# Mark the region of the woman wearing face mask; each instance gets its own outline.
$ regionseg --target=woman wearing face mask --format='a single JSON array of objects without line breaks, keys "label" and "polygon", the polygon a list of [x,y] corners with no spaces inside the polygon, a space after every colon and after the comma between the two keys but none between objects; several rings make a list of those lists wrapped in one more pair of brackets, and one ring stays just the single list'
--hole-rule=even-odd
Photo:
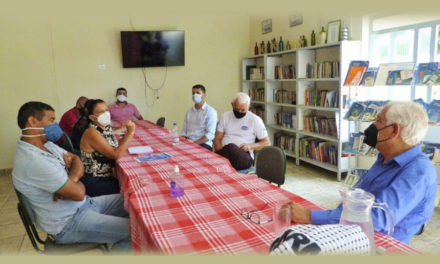
[{"label": "woman wearing face mask", "polygon": [[135,124],[131,121],[126,121],[123,126],[126,128],[126,134],[119,142],[114,135],[109,111],[107,106],[101,99],[89,100],[87,106],[89,126],[85,130],[80,140],[81,159],[84,165],[84,175],[81,179],[86,188],[87,195],[92,196],[96,196],[108,194],[119,193],[119,184],[115,176],[115,160],[119,158],[125,151],[128,148],[129,142],[133,136],[135,129]]}]

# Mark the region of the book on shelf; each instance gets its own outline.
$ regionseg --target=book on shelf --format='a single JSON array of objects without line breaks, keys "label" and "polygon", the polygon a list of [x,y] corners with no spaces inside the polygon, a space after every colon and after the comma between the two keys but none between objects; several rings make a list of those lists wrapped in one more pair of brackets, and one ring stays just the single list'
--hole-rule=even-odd
[{"label": "book on shelf", "polygon": [[264,78],[264,67],[259,67],[251,65],[247,65],[249,66],[246,66],[246,80],[263,80]]},{"label": "book on shelf", "polygon": [[275,133],[274,134],[274,145],[279,147],[289,152],[295,152],[295,136],[289,135],[281,132],[277,132]]},{"label": "book on shelf", "polygon": [[294,129],[296,128],[296,117],[295,113],[289,112],[277,112],[275,116],[276,124],[285,128]]},{"label": "book on shelf", "polygon": [[256,105],[258,106],[252,106],[250,107],[250,111],[257,115],[258,116],[263,120],[265,120],[264,118],[264,114],[265,110],[263,106]]},{"label": "book on shelf", "polygon": [[295,105],[296,103],[296,93],[297,92],[288,90],[280,89],[273,89],[273,102],[276,103],[291,104]]},{"label": "book on shelf", "polygon": [[318,79],[323,78],[339,78],[339,61],[326,61],[322,62],[318,62],[312,63],[314,64],[308,63],[306,66],[306,78],[314,78]]},{"label": "book on shelf", "polygon": [[257,101],[264,102],[265,99],[264,94],[264,88],[251,88],[249,91],[249,97],[250,97],[252,101]]},{"label": "book on shelf", "polygon": [[370,67],[372,68],[368,68],[365,72],[362,77],[362,80],[360,84],[362,86],[374,86],[375,81],[378,69],[377,67]]},{"label": "book on shelf", "polygon": [[407,69],[403,70],[396,70],[390,71],[388,72],[388,76],[386,82],[387,85],[411,85],[413,78],[413,69]]},{"label": "book on shelf", "polygon": [[361,82],[363,74],[364,74],[368,67],[369,63],[369,61],[351,61],[349,67],[344,84],[344,86],[358,86]]},{"label": "book on shelf", "polygon": [[337,166],[337,147],[334,143],[323,140],[318,139],[311,137],[300,138],[299,145],[299,151],[300,157],[309,158],[320,162],[327,163]]},{"label": "book on shelf", "polygon": [[323,90],[318,90],[315,88],[310,88],[305,90],[304,95],[304,99],[305,105],[310,106],[314,106],[332,108],[338,107],[339,96],[339,92],[335,91]]},{"label": "book on shelf", "polygon": [[414,72],[414,83],[417,85],[439,85],[440,83],[440,72],[439,63],[437,62],[431,62],[427,63],[419,63]]},{"label": "book on shelf", "polygon": [[321,134],[333,136],[337,136],[336,118],[331,118],[319,116],[312,115],[308,115],[303,118],[304,122],[303,126],[305,131],[308,132],[320,133]]},{"label": "book on shelf", "polygon": [[274,77],[274,79],[292,79],[296,78],[295,69],[295,65],[291,64],[289,65],[279,65],[275,66]]},{"label": "book on shelf", "polygon": [[[388,85],[387,82],[390,77],[390,80],[395,80],[393,84],[393,85],[397,84],[398,86],[400,81],[401,83],[401,77],[395,76],[393,75],[399,75],[403,72],[400,71],[412,71],[414,67],[414,63],[412,62],[406,62],[402,63],[384,63],[380,64],[378,70],[376,78],[374,85],[377,86],[383,86]],[[398,74],[393,72],[399,72],[397,71],[401,72]],[[412,81],[412,77],[411,75],[411,79]]]}]

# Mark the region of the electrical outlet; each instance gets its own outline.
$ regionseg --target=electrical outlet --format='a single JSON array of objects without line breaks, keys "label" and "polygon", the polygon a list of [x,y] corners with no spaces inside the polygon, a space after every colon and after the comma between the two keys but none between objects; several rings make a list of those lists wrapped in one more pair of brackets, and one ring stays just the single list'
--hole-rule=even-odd
[{"label": "electrical outlet", "polygon": [[99,64],[98,67],[98,69],[105,70],[106,68],[106,64]]}]

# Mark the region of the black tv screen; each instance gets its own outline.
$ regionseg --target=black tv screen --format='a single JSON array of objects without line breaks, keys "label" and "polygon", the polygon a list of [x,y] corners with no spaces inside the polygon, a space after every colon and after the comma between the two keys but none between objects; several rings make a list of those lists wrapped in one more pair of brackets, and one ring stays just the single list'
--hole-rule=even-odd
[{"label": "black tv screen", "polygon": [[178,66],[184,66],[185,62],[184,49],[184,31],[121,31],[121,40],[123,68],[144,67]]}]

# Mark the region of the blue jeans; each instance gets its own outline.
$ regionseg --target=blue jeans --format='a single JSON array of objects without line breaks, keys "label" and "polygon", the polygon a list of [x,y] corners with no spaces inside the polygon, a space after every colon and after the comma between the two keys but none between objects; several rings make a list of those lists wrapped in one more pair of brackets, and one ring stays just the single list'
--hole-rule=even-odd
[{"label": "blue jeans", "polygon": [[119,194],[113,194],[111,195],[105,195],[92,198],[86,195],[86,202],[81,206],[68,223],[64,227],[60,233],[52,235],[56,242],[62,244],[66,244],[83,242],[102,243],[113,243],[112,251],[123,252],[132,252],[131,235],[129,228],[129,222],[128,215],[123,206],[123,197]]}]

